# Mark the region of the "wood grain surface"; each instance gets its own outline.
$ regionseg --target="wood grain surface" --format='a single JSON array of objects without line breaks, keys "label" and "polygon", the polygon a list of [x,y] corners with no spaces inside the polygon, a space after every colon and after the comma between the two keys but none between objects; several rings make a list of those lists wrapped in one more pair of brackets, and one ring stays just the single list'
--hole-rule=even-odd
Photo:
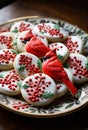
[{"label": "wood grain surface", "polygon": [[[0,12],[0,24],[14,18],[19,17],[25,16],[36,15],[50,17],[61,19],[69,22],[78,26],[83,29],[87,32],[88,32],[88,10],[86,6],[87,4],[86,0],[83,1],[83,3],[79,1],[81,0],[78,0],[78,2],[75,0],[74,1],[69,3],[69,0],[68,1],[67,3],[65,0],[59,0],[61,1],[57,0],[18,0],[16,1],[12,4],[7,6],[6,7],[1,9]],[[82,5],[82,3],[83,4],[83,8]]]},{"label": "wood grain surface", "polygon": [[[79,1],[75,0],[74,1],[70,0],[66,1],[64,0],[18,0],[12,3],[7,6],[6,6],[0,10],[0,24],[5,23],[5,22],[14,18],[16,18],[26,16],[42,16],[55,18],[64,20],[78,26],[87,32],[88,32],[88,9],[87,5],[88,5],[86,0],[81,0],[83,1],[77,0]],[[51,119],[37,119],[26,117],[21,116],[8,111],[3,109],[4,108],[0,108],[0,130],[41,130],[49,129],[50,130],[88,130],[88,106],[86,106],[86,107],[74,113],[67,116]]]}]

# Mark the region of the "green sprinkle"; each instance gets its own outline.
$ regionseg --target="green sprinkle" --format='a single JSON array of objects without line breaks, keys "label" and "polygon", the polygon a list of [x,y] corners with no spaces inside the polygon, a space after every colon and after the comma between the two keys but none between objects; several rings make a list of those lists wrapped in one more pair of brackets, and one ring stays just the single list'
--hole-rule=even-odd
[{"label": "green sprinkle", "polygon": [[12,50],[13,53],[18,54],[19,52],[15,50]]},{"label": "green sprinkle", "polygon": [[57,55],[59,60],[61,60],[62,62],[63,56],[59,54],[60,55]]},{"label": "green sprinkle", "polygon": [[46,92],[44,93],[39,97],[47,99],[48,98],[52,97],[54,94],[49,92],[50,93]]},{"label": "green sprinkle", "polygon": [[18,33],[18,30],[16,29],[11,31],[14,33]]},{"label": "green sprinkle", "polygon": [[30,85],[24,84],[22,87],[22,88],[27,89],[29,86]]},{"label": "green sprinkle", "polygon": [[57,31],[58,30],[60,29],[58,25],[56,24],[55,23],[54,27]]},{"label": "green sprinkle", "polygon": [[23,65],[18,68],[19,71],[23,71],[25,69],[25,65]]},{"label": "green sprinkle", "polygon": [[42,70],[42,63],[40,59],[37,60],[37,65],[40,70]]},{"label": "green sprinkle", "polygon": [[65,68],[69,68],[69,64],[67,62],[64,66]]},{"label": "green sprinkle", "polygon": [[85,64],[87,71],[88,69],[88,60],[87,63]]},{"label": "green sprinkle", "polygon": [[15,41],[14,40],[13,45],[17,45],[17,42]]},{"label": "green sprinkle", "polygon": [[0,73],[0,78],[4,78],[2,73],[1,75]]},{"label": "green sprinkle", "polygon": [[17,87],[18,85],[19,89],[21,89],[22,83],[22,81],[18,81],[20,82],[17,82]]},{"label": "green sprinkle", "polygon": [[44,31],[39,32],[42,34],[44,34]]}]

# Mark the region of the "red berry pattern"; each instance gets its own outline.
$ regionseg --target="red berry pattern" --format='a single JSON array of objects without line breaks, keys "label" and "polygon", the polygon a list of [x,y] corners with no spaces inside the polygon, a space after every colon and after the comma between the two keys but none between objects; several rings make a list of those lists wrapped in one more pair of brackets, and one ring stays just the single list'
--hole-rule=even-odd
[{"label": "red berry pattern", "polygon": [[[20,55],[19,64],[21,66],[25,66],[26,71],[27,69],[28,75],[36,74],[34,73],[40,73],[41,72],[39,68],[36,66],[34,66],[36,65],[32,63],[32,57],[30,57],[26,56],[22,54]],[[19,68],[18,67],[18,69],[19,69]]]},{"label": "red berry pattern", "polygon": [[74,41],[76,42],[73,42],[71,37],[69,36],[67,40],[65,45],[66,45],[70,53],[78,52],[79,54],[78,46],[79,48],[78,42]]},{"label": "red berry pattern", "polygon": [[9,64],[10,62],[14,62],[14,60],[16,56],[16,54],[15,53],[10,51],[11,50],[6,49],[5,51],[4,49],[2,54],[0,54],[0,64]]},{"label": "red berry pattern", "polygon": [[19,102],[15,102],[12,104],[13,108],[17,110],[29,108],[30,105],[29,104],[18,101]]},{"label": "red berry pattern", "polygon": [[30,25],[30,24],[21,23],[19,27],[20,28],[15,27],[15,30],[18,30],[20,32],[28,30],[30,30],[32,29],[29,29]]},{"label": "red berry pattern", "polygon": [[62,38],[63,36],[63,34],[59,32],[61,31],[57,30],[59,29],[53,28],[49,25],[48,26],[43,23],[40,25],[38,25],[38,28],[41,33],[49,33],[49,35],[53,36],[55,36],[53,35],[58,36]]},{"label": "red berry pattern", "polygon": [[75,70],[73,74],[73,76],[77,76],[80,80],[82,77],[83,76],[88,77],[88,70],[85,68],[87,67],[82,65],[82,61],[78,59],[75,57],[73,58],[69,58],[68,63],[70,68],[73,68]]},{"label": "red berry pattern", "polygon": [[58,52],[60,49],[64,49],[63,48],[62,44],[61,46],[57,43],[53,43],[55,44],[51,44],[50,48],[52,49],[55,48]]},{"label": "red berry pattern", "polygon": [[9,37],[1,35],[0,38],[0,44],[5,44],[7,47],[7,49],[11,49],[12,47],[12,37]]},{"label": "red berry pattern", "polygon": [[[28,99],[33,102],[39,101],[41,97],[41,101],[42,100],[41,96],[44,94],[46,87],[47,87],[52,83],[50,81],[46,82],[45,79],[47,78],[43,75],[41,74],[38,76],[34,76],[34,80],[31,78],[29,78],[26,82],[26,86],[28,86],[28,88],[26,88],[26,92],[28,96]],[[24,86],[25,88],[25,85]]]},{"label": "red berry pattern", "polygon": [[15,91],[17,88],[18,87],[16,82],[21,80],[17,74],[13,69],[12,71],[8,72],[10,73],[5,76],[6,77],[0,78],[0,83],[2,86],[3,87],[7,86],[9,89]]},{"label": "red berry pattern", "polygon": [[10,28],[5,28],[7,29],[1,28],[0,30],[0,34],[4,32],[9,32],[10,30]]}]

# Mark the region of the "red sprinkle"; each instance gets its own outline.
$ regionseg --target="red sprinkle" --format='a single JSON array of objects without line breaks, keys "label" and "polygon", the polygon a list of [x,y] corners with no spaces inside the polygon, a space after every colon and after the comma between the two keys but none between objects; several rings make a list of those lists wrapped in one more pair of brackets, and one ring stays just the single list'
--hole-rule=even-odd
[{"label": "red sprinkle", "polygon": [[7,49],[11,49],[12,47],[12,37],[9,37],[1,35],[0,38],[0,44],[5,44],[7,47]]}]

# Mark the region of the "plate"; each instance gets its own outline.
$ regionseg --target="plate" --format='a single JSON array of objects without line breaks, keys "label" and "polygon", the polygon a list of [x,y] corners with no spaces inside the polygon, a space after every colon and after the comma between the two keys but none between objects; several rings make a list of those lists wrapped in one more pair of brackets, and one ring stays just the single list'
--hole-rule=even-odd
[{"label": "plate", "polygon": [[[77,97],[78,95],[78,100],[75,100],[71,95],[69,92],[64,96],[63,97],[56,100],[51,104],[49,106],[43,107],[33,107],[28,104],[24,101],[20,95],[19,96],[15,96],[13,97],[5,95],[1,93],[0,94],[0,106],[2,106],[2,107],[18,114],[25,115],[23,116],[36,117],[43,117],[41,118],[48,117],[54,117],[63,116],[71,113],[76,111],[80,109],[86,105],[88,104],[88,82],[85,83],[77,86],[78,88],[78,92]],[[69,35],[79,35],[83,40],[83,42],[85,50],[85,54],[87,57],[88,53],[88,34],[86,33],[82,30],[76,26],[73,25],[64,21],[59,20],[57,19],[47,18],[35,16],[31,16],[27,17],[23,17],[15,19],[12,20],[8,22],[1,25],[0,24],[0,29],[6,29],[11,27],[11,26],[14,22],[23,20],[25,21],[29,21],[34,24],[36,25],[37,23],[48,22],[56,23],[60,26],[66,30],[64,31],[68,31]]]}]

